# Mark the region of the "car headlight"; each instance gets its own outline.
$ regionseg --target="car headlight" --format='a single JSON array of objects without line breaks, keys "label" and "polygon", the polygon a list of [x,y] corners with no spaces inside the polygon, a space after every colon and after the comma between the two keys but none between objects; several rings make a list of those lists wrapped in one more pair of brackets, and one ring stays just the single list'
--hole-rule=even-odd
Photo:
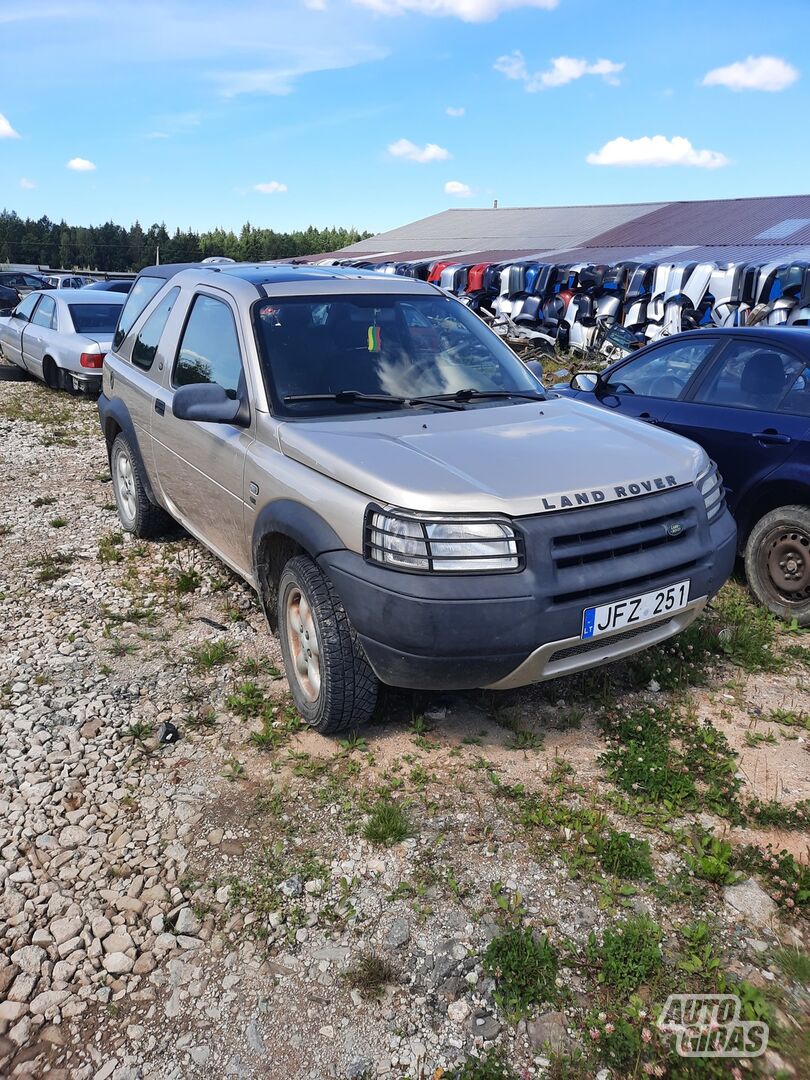
[{"label": "car headlight", "polygon": [[421,572],[464,572],[468,573],[510,571],[523,569],[523,550],[522,539],[509,522],[497,518],[418,515],[404,511],[370,506],[366,512],[365,535],[365,555],[368,560],[393,568]]},{"label": "car headlight", "polygon": [[715,462],[710,462],[708,467],[698,478],[695,483],[703,497],[706,508],[708,520],[710,524],[719,518],[725,508],[725,496],[722,479]]}]

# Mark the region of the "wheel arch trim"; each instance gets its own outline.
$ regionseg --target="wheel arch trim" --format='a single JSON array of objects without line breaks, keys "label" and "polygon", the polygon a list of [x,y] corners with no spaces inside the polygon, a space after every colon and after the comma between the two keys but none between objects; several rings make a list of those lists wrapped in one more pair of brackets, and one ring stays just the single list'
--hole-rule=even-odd
[{"label": "wheel arch trim", "polygon": [[157,506],[163,506],[155,494],[148,474],[145,468],[133,421],[128,408],[120,398],[109,398],[102,393],[98,400],[98,406],[101,426],[105,439],[109,460],[111,456],[112,446],[119,431],[124,435],[136,460],[136,463],[145,492],[150,502]]}]

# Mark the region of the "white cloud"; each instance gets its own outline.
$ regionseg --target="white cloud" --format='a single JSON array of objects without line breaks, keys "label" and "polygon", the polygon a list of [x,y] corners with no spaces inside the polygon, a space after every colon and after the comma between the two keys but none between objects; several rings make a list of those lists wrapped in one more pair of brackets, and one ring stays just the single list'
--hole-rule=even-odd
[{"label": "white cloud", "polygon": [[744,60],[735,62],[727,66],[714,69],[708,72],[702,81],[704,86],[724,86],[734,91],[753,90],[772,92],[782,91],[798,80],[799,74],[797,69],[781,58],[770,56],[749,56]]},{"label": "white cloud", "polygon": [[588,75],[602,77],[608,84],[618,85],[617,75],[625,68],[624,63],[619,63],[605,59],[599,59],[592,63],[584,59],[562,56],[552,59],[550,68],[544,71],[530,72],[523,53],[517,49],[513,53],[499,57],[493,67],[510,79],[523,82],[527,92],[536,92],[540,90],[564,85]]},{"label": "white cloud", "polygon": [[269,182],[258,183],[253,186],[253,190],[262,194],[271,194],[286,193],[288,189],[287,185],[274,180]]},{"label": "white cloud", "polygon": [[465,183],[458,181],[447,181],[444,186],[444,190],[445,194],[458,198],[470,198],[473,194],[472,189]]},{"label": "white cloud", "polygon": [[31,190],[36,188],[36,183],[25,177],[21,177],[19,181],[19,187],[24,190]]},{"label": "white cloud", "polygon": [[277,65],[254,68],[216,72],[211,77],[219,84],[222,95],[227,98],[248,94],[286,95],[292,93],[299,78],[317,72],[345,69],[367,62],[384,58],[387,51],[379,46],[357,42],[336,48],[327,45],[295,48],[284,50],[283,57]]},{"label": "white cloud", "polygon": [[687,166],[713,169],[728,165],[730,160],[721,152],[705,149],[697,150],[688,139],[679,135],[669,139],[661,135],[647,136],[634,139],[619,137],[608,142],[597,152],[588,154],[586,159],[589,164],[605,166]]},{"label": "white cloud", "polygon": [[388,145],[388,152],[392,157],[403,158],[424,164],[436,161],[448,160],[451,156],[448,150],[434,143],[428,143],[422,147],[415,144],[410,140],[402,138]]},{"label": "white cloud", "polygon": [[455,118],[459,118],[464,116],[466,111],[464,107],[458,107],[448,106],[445,110],[446,114],[451,117]]},{"label": "white cloud", "polygon": [[6,117],[0,112],[0,139],[5,138],[20,138],[19,134],[12,126]]},{"label": "white cloud", "polygon": [[96,171],[96,165],[91,161],[87,159],[79,157],[75,157],[68,161],[66,167],[70,170],[80,172]]},{"label": "white cloud", "polygon": [[551,10],[557,6],[559,0],[353,0],[353,2],[385,15],[395,16],[410,13],[439,17],[454,16],[466,22],[480,22],[491,21],[506,11],[527,7]]}]

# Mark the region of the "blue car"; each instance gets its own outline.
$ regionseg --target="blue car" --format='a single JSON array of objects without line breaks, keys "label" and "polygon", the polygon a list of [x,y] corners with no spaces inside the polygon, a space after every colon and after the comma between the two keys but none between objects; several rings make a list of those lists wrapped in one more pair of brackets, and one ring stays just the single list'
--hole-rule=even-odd
[{"label": "blue car", "polygon": [[805,626],[810,625],[810,331],[800,328],[755,327],[693,331],[659,340],[598,373],[580,372],[559,392],[676,432],[700,444],[718,465],[725,482],[729,507],[737,520],[740,546],[749,585],[756,598],[778,616]]}]

